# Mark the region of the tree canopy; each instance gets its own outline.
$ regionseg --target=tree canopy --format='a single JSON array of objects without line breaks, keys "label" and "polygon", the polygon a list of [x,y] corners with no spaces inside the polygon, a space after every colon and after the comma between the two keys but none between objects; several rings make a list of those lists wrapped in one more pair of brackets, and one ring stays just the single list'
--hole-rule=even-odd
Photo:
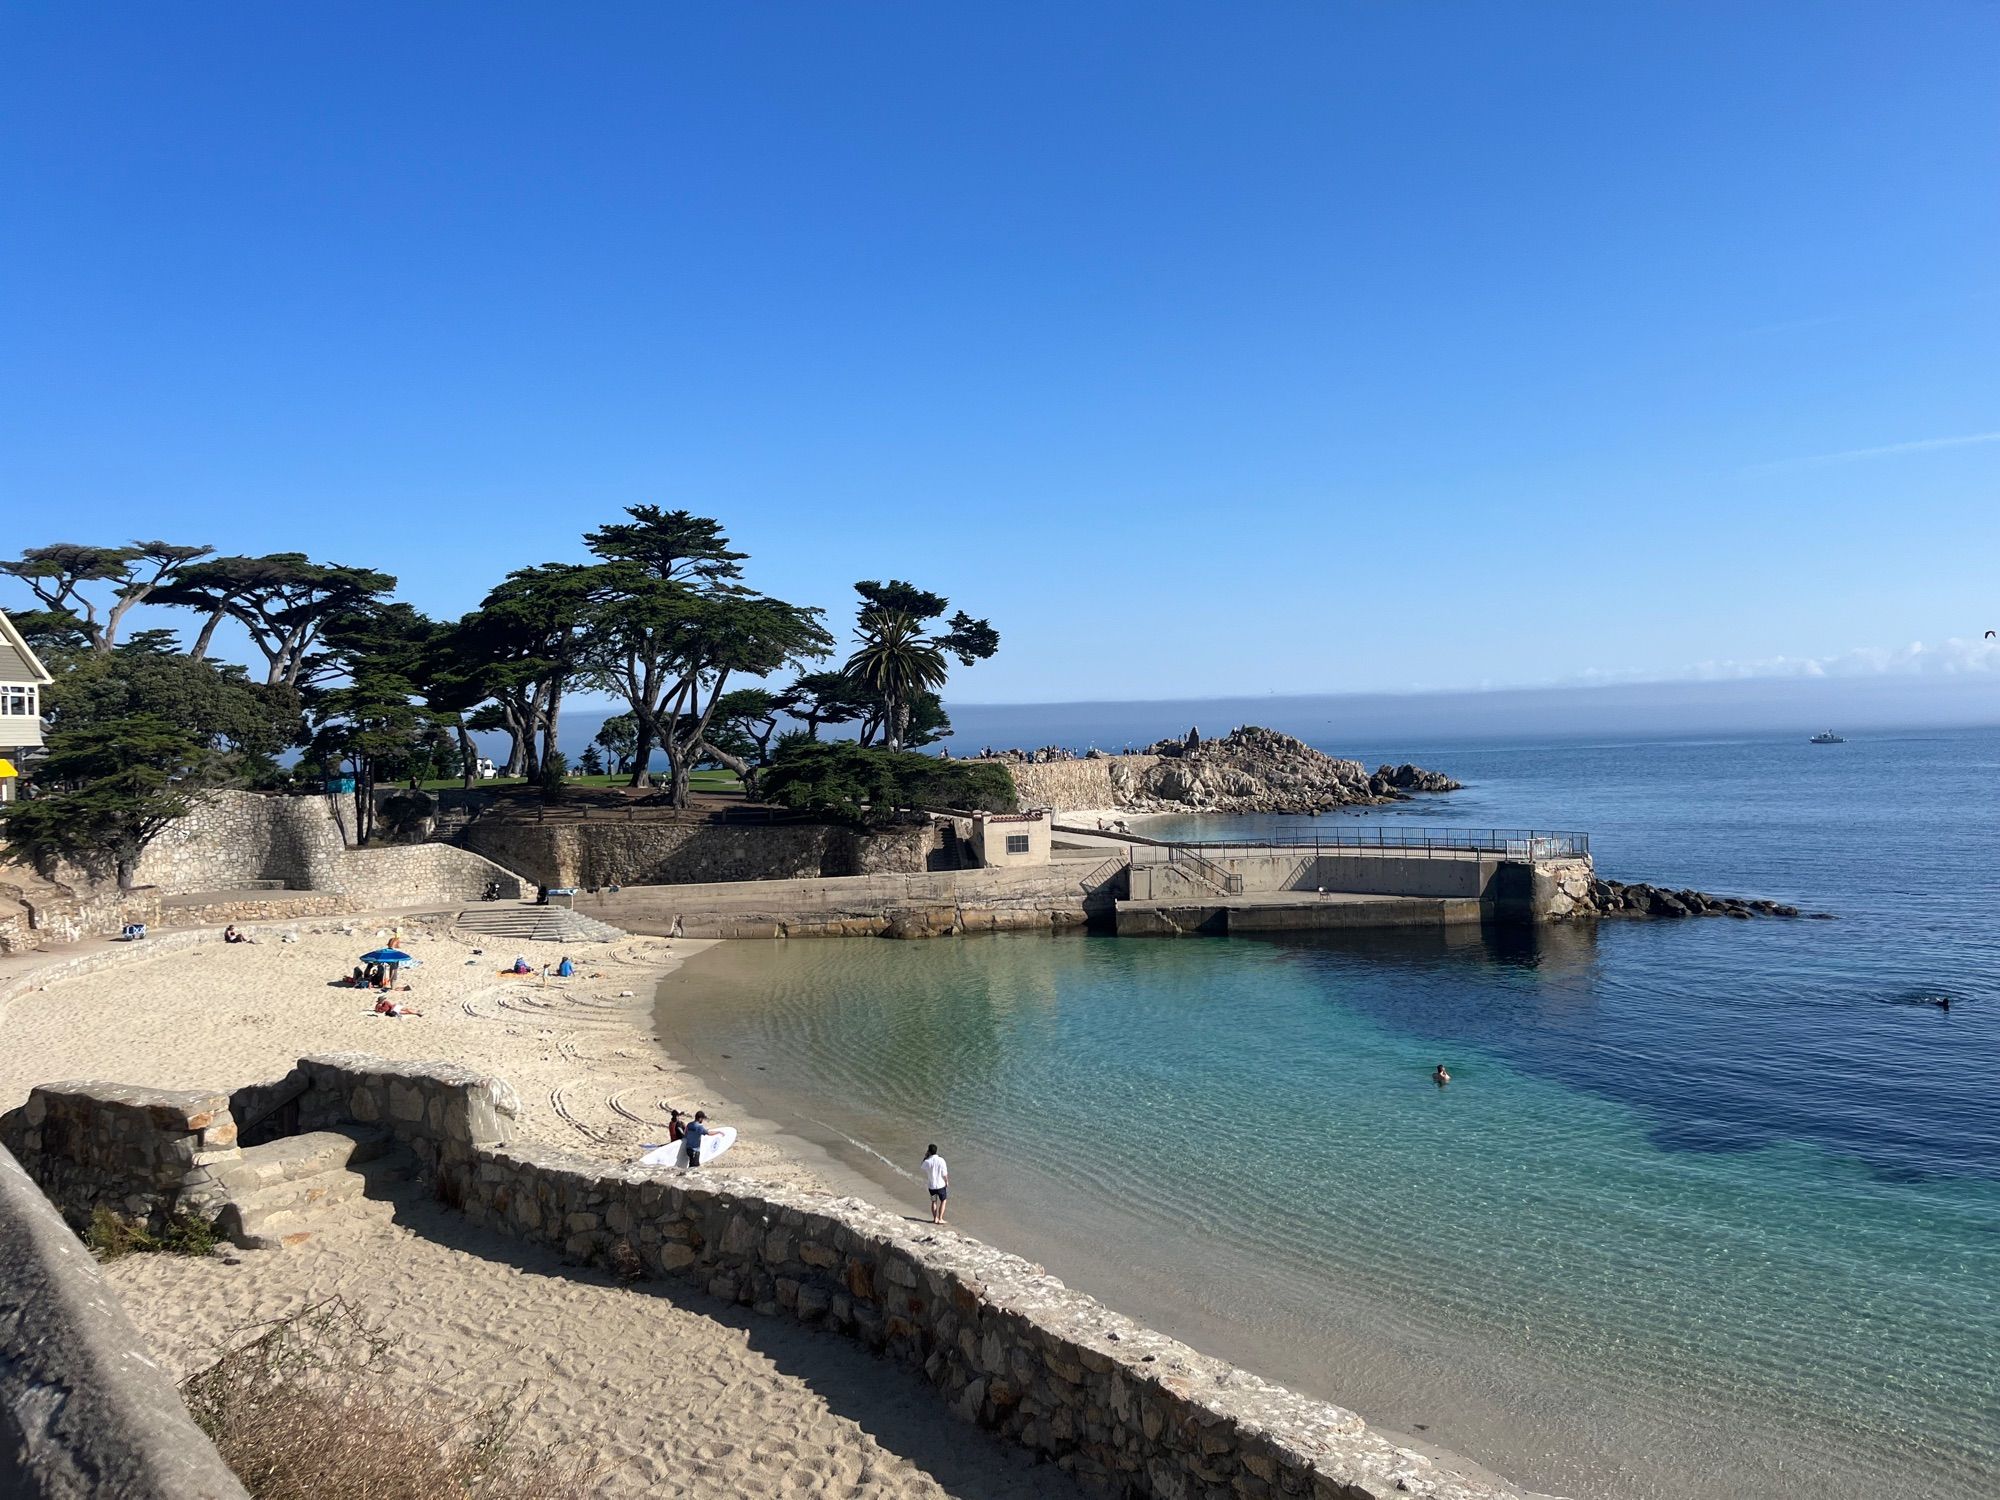
[{"label": "tree canopy", "polygon": [[1017,793],[1011,776],[999,762],[941,759],[910,752],[861,746],[855,741],[816,741],[794,737],[781,744],[761,783],[764,795],[780,805],[821,818],[862,826],[887,822],[900,810],[950,808],[1006,812],[1015,810]]}]

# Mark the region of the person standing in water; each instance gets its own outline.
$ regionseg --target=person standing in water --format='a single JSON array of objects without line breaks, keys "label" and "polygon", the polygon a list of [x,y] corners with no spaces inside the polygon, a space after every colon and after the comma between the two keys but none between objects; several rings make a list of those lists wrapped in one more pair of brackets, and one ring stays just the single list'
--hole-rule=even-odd
[{"label": "person standing in water", "polygon": [[945,1220],[948,1191],[948,1168],[946,1162],[938,1153],[938,1146],[934,1142],[927,1147],[927,1154],[920,1166],[929,1191],[932,1223],[943,1224]]},{"label": "person standing in water", "polygon": [[1444,1064],[1440,1063],[1436,1067],[1432,1076],[1434,1083],[1441,1088],[1450,1083],[1451,1077]]}]

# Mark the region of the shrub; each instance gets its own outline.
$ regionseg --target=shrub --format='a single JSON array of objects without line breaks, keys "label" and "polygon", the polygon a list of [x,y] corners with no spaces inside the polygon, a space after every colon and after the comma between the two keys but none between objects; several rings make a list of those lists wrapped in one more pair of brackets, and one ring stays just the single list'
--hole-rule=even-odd
[{"label": "shrub", "polygon": [[541,769],[540,790],[545,801],[551,803],[562,802],[568,794],[568,760],[562,751],[552,751],[546,758]]},{"label": "shrub", "polygon": [[171,1253],[198,1257],[210,1254],[221,1238],[213,1223],[188,1214],[175,1214],[156,1237],[143,1226],[124,1219],[104,1208],[93,1211],[90,1223],[83,1236],[84,1241],[100,1261],[112,1261],[133,1253]]},{"label": "shrub", "polygon": [[860,825],[886,822],[897,808],[973,808],[991,811],[1013,811],[1017,794],[1009,771],[999,763],[940,759],[916,753],[863,747],[851,741],[782,740],[771,767],[762,778],[762,794],[782,805],[828,819]]},{"label": "shrub", "polygon": [[563,1462],[551,1449],[523,1450],[516,1440],[520,1393],[469,1409],[428,1390],[410,1398],[388,1391],[380,1366],[395,1341],[336,1296],[272,1324],[265,1332],[182,1382],[181,1393],[189,1411],[255,1500],[321,1500],[335,1495],[400,1500],[582,1500],[595,1476],[587,1461]]}]

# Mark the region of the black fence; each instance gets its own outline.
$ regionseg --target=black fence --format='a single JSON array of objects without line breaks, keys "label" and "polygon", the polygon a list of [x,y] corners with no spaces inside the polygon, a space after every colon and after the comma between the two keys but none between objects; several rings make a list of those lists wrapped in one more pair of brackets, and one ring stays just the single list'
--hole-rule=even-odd
[{"label": "black fence", "polygon": [[1588,856],[1590,852],[1590,835],[1574,831],[1512,829],[1407,828],[1351,825],[1310,829],[1288,829],[1252,839],[1177,841],[1170,845],[1134,845],[1133,858],[1142,863],[1173,861],[1177,850],[1205,859],[1226,851],[1250,852],[1270,848],[1328,853],[1375,852],[1444,857],[1469,854],[1492,854],[1511,859],[1538,860]]}]

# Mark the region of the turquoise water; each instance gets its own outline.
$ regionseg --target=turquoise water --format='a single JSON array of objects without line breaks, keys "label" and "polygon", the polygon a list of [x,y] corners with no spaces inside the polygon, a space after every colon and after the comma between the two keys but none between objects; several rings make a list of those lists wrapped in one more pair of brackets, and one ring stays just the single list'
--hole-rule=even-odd
[{"label": "turquoise water", "polygon": [[[2000,1494],[2000,992],[1995,991],[1990,776],[2000,735],[1923,736],[1828,768],[1775,741],[1651,746],[1445,747],[1425,759],[1478,784],[1424,817],[1592,828],[1606,869],[1836,910],[1839,922],[1616,924],[1543,933],[1269,941],[1010,938],[748,945],[662,991],[662,1032],[726,1091],[898,1185],[933,1138],[953,1161],[956,1212],[970,1228],[1034,1253],[1071,1281],[1214,1350],[1542,1488],[1588,1496]],[[1445,1091],[1427,1082],[1439,1060],[1455,1075]],[[1586,817],[1547,817],[1557,800]]]}]

